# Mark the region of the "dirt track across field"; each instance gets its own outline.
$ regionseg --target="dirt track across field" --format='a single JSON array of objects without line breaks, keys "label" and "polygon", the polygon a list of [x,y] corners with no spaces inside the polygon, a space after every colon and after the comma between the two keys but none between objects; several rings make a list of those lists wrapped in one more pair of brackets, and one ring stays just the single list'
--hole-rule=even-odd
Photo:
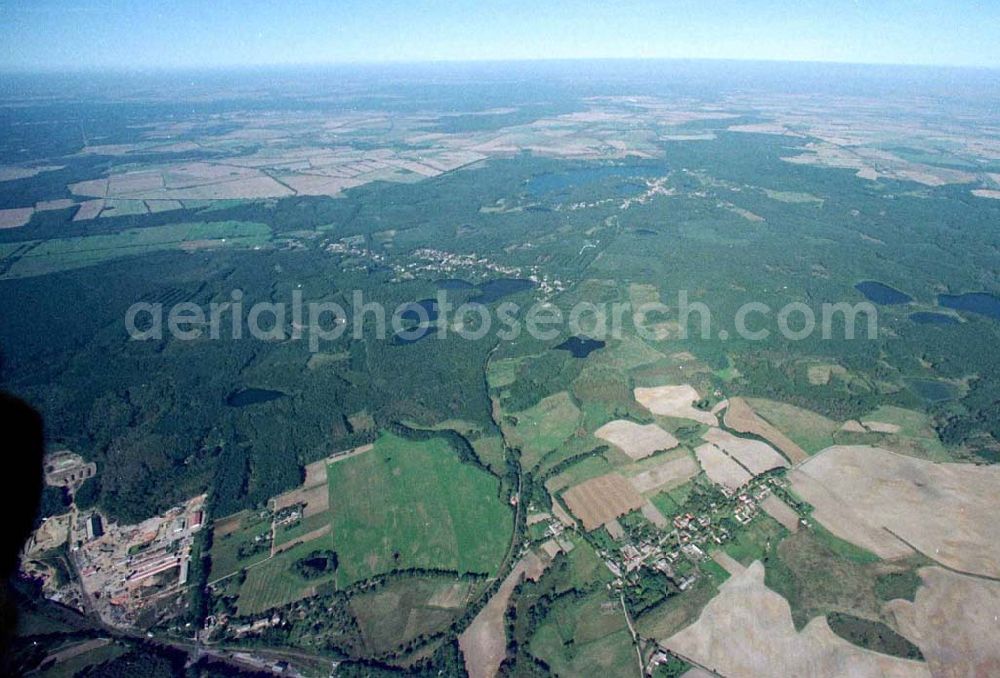
[{"label": "dirt track across field", "polygon": [[814,507],[813,518],[836,535],[887,559],[911,554],[913,548],[941,564],[961,572],[1000,578],[1000,493],[1000,467],[953,463],[936,463],[898,454],[873,446],[833,446],[822,451],[789,473],[794,491]]},{"label": "dirt track across field", "polygon": [[751,480],[752,476],[741,466],[712,443],[705,443],[694,450],[698,460],[710,480],[732,491],[737,490]]},{"label": "dirt track across field", "polygon": [[801,447],[772,425],[754,412],[744,398],[735,397],[730,399],[730,403],[725,412],[724,419],[725,425],[734,431],[754,434],[768,441],[776,447],[795,465],[808,459],[808,455]]},{"label": "dirt track across field", "polygon": [[712,443],[734,458],[754,475],[759,475],[771,469],[789,466],[788,462],[772,447],[766,443],[756,440],[739,437],[717,428],[710,428],[703,436],[704,440]]}]

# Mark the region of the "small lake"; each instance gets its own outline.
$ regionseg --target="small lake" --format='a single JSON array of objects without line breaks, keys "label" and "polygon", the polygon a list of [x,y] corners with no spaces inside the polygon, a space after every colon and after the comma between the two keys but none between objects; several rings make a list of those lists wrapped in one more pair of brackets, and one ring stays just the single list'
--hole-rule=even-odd
[{"label": "small lake", "polygon": [[420,301],[404,304],[400,313],[406,331],[395,334],[392,339],[392,345],[408,345],[420,341],[429,336],[436,334],[438,328],[433,324],[439,317],[439,308],[436,299],[425,299]]},{"label": "small lake", "polygon": [[918,324],[941,325],[954,325],[959,324],[959,320],[953,316],[945,314],[932,312],[916,312],[909,315],[910,320]]},{"label": "small lake", "polygon": [[244,407],[276,400],[284,397],[287,395],[280,391],[256,388],[249,388],[236,391],[226,397],[226,404],[232,407]]},{"label": "small lake", "polygon": [[603,341],[586,337],[579,337],[575,336],[568,339],[554,348],[557,350],[564,350],[569,352],[576,358],[580,359],[588,357],[590,353],[604,347],[607,344]]},{"label": "small lake", "polygon": [[462,290],[474,288],[474,285],[466,280],[458,279],[440,279],[435,282],[438,288],[444,290]]},{"label": "small lake", "polygon": [[603,165],[605,166],[579,168],[558,172],[543,173],[530,178],[527,183],[528,192],[537,196],[552,193],[566,192],[573,188],[597,184],[613,178],[632,179],[618,185],[617,190],[620,196],[635,195],[645,190],[645,185],[633,179],[637,177],[666,174],[666,168],[656,169],[639,165]]},{"label": "small lake", "polygon": [[474,297],[472,301],[488,304],[499,300],[510,295],[535,287],[535,283],[527,279],[509,278],[502,278],[489,281],[478,286],[479,294]]},{"label": "small lake", "polygon": [[911,379],[909,382],[910,386],[925,400],[932,403],[945,401],[953,399],[957,395],[955,389],[951,384],[931,379]]},{"label": "small lake", "polygon": [[1000,320],[1000,298],[988,293],[967,293],[956,295],[939,295],[938,302],[941,306],[958,310],[970,312],[986,316],[996,320]]},{"label": "small lake", "polygon": [[424,315],[427,321],[431,322],[437,319],[439,312],[437,300],[429,298],[415,302],[411,302],[401,305],[400,317],[404,320],[414,324],[418,324],[425,320]]},{"label": "small lake", "polygon": [[896,289],[882,283],[875,281],[864,281],[855,285],[855,289],[862,293],[868,300],[880,305],[895,305],[907,303],[912,301],[912,297]]}]

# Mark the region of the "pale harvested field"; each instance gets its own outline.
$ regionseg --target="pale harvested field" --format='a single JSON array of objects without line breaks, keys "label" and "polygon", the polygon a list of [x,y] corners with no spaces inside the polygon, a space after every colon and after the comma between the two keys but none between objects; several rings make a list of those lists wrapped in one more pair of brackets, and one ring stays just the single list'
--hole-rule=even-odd
[{"label": "pale harvested field", "polygon": [[273,510],[276,512],[298,504],[304,504],[303,516],[307,517],[327,511],[329,507],[329,488],[325,482],[321,484],[309,486],[302,486],[296,489],[277,496],[273,500]]},{"label": "pale harvested field", "polygon": [[116,196],[162,188],[164,184],[163,176],[157,171],[140,171],[127,173],[111,175],[108,184],[107,195]]},{"label": "pale harvested field", "polygon": [[174,200],[147,200],[146,204],[150,212],[153,213],[182,209],[183,205],[180,201]]},{"label": "pale harvested field", "polygon": [[460,608],[464,605],[470,586],[469,582],[457,581],[447,587],[441,587],[428,599],[426,605],[429,607],[436,607],[448,609]]},{"label": "pale harvested field", "polygon": [[329,488],[327,482],[327,465],[364,453],[373,449],[373,444],[367,444],[348,451],[334,454],[329,457],[308,464],[305,468],[305,479],[300,487],[277,496],[273,498],[273,510],[277,512],[285,508],[299,504],[305,504],[302,517],[308,517],[327,511],[329,507]]},{"label": "pale harvested field", "polygon": [[637,402],[654,414],[693,420],[711,426],[717,426],[718,422],[715,416],[708,412],[696,409],[692,404],[701,398],[696,390],[688,384],[681,385],[668,385],[656,387],[638,387],[634,389],[634,396]]},{"label": "pale harvested field", "polygon": [[926,664],[864,650],[835,635],[830,629],[824,617],[815,617],[800,633],[795,630],[788,601],[764,585],[764,566],[756,561],[744,571],[733,575],[719,587],[719,593],[706,605],[697,622],[661,642],[663,646],[725,676],[832,676],[909,678],[931,676]]},{"label": "pale harvested field", "polygon": [[649,456],[658,451],[671,450],[679,444],[675,437],[655,424],[641,425],[631,421],[623,420],[616,420],[606,424],[595,431],[595,436],[614,445],[635,461]]},{"label": "pale harvested field", "polygon": [[775,468],[787,467],[788,463],[776,450],[766,443],[757,440],[741,438],[717,428],[711,428],[703,435],[703,439],[716,445],[735,459],[754,475],[758,475]]},{"label": "pale harvested field", "polygon": [[848,420],[843,423],[840,430],[845,432],[860,433],[864,433],[868,431],[861,423],[856,420]]},{"label": "pale harvested field", "polygon": [[529,527],[530,526],[536,523],[543,522],[547,521],[552,518],[551,514],[544,512],[538,513],[533,513],[527,516],[526,523]]},{"label": "pale harvested field", "polygon": [[104,207],[104,199],[93,200],[82,202],[73,217],[73,221],[81,221],[94,219],[100,214]]},{"label": "pale harvested field", "polygon": [[575,527],[577,522],[572,518],[558,501],[552,501],[552,514],[564,525],[568,527]]},{"label": "pale harvested field", "polygon": [[580,519],[587,531],[592,530],[620,516],[642,507],[645,501],[628,480],[616,473],[611,473],[582,482],[564,492],[562,496],[572,514]]},{"label": "pale harvested field", "polygon": [[975,189],[971,191],[974,196],[991,199],[996,199],[1000,200],[1000,190],[988,189]]},{"label": "pale harvested field", "polygon": [[76,203],[71,199],[54,199],[52,200],[40,201],[35,204],[35,212],[47,211],[67,209],[73,207]]},{"label": "pale harvested field", "polygon": [[331,526],[328,524],[304,534],[298,537],[274,547],[272,555],[286,551],[300,544],[309,542],[324,536],[330,532]]},{"label": "pale harvested field", "polygon": [[731,556],[724,551],[720,550],[716,550],[711,553],[711,558],[731,575],[735,576],[743,573],[746,568]]},{"label": "pale harvested field", "polygon": [[755,413],[745,399],[738,397],[730,398],[730,403],[725,413],[724,420],[726,426],[738,432],[751,433],[767,440],[780,450],[794,465],[809,458],[804,450],[783,433]]},{"label": "pale harvested field", "polygon": [[632,485],[639,493],[646,493],[676,487],[686,482],[700,472],[700,467],[693,457],[685,450],[679,450],[676,457],[665,460],[654,467],[629,478]]},{"label": "pale harvested field", "polygon": [[15,180],[34,177],[44,172],[58,170],[64,167],[52,165],[48,166],[24,167],[13,165],[0,166],[0,182],[10,181]]},{"label": "pale harvested field", "polygon": [[919,570],[924,585],[918,588],[914,602],[895,600],[888,603],[885,609],[895,619],[900,632],[919,647],[934,675],[951,678],[970,676],[1000,676],[1000,626],[997,622],[997,611],[1000,607],[1000,583],[957,574],[937,567],[929,567]]},{"label": "pale harvested field", "polygon": [[712,443],[705,443],[694,450],[699,462],[710,480],[735,492],[753,477],[732,458],[727,455]]},{"label": "pale harvested field", "polygon": [[459,644],[464,656],[466,669],[470,678],[494,678],[506,654],[505,615],[510,596],[523,577],[537,581],[549,564],[548,559],[544,560],[533,552],[529,552],[516,564],[489,601],[459,636]]},{"label": "pale harvested field", "polygon": [[777,496],[771,494],[760,503],[761,508],[769,515],[791,532],[797,532],[799,527],[799,515],[790,506]]},{"label": "pale harvested field", "polygon": [[936,463],[901,455],[873,446],[833,446],[821,452],[789,474],[795,492],[814,507],[813,517],[838,536],[865,548],[886,559],[912,552],[900,539],[939,563],[963,572],[1000,577],[1000,521],[997,516],[1000,505],[1000,467],[952,463]]},{"label": "pale harvested field", "polygon": [[247,515],[248,511],[241,511],[225,518],[215,521],[213,528],[213,534],[216,539],[223,537],[236,532],[240,527],[243,518]]},{"label": "pale harvested field", "polygon": [[648,501],[644,503],[641,509],[643,516],[658,528],[664,529],[669,526],[669,522],[663,514],[650,502]]},{"label": "pale harvested field", "polygon": [[833,375],[842,376],[846,374],[846,370],[842,366],[825,364],[819,365],[812,365],[807,368],[807,378],[810,384],[815,385],[825,385],[829,383]]},{"label": "pale harvested field", "polygon": [[0,229],[5,229],[16,228],[27,224],[30,220],[34,212],[34,207],[23,208],[0,209]]},{"label": "pale harvested field", "polygon": [[901,428],[899,425],[895,424],[876,421],[862,420],[860,423],[870,431],[878,433],[894,434],[900,432]]}]

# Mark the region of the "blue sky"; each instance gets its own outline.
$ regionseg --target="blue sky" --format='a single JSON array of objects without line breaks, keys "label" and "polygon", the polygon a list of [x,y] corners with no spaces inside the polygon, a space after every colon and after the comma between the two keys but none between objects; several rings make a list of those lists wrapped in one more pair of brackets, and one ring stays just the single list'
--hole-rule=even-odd
[{"label": "blue sky", "polygon": [[987,66],[1000,68],[1000,2],[974,2],[967,0],[728,0],[604,0],[600,2],[572,2],[568,0],[525,0],[491,1],[397,0],[272,2],[216,0],[187,1],[113,0],[0,0],[0,70],[21,70],[173,68],[360,62],[566,58],[709,58]]}]

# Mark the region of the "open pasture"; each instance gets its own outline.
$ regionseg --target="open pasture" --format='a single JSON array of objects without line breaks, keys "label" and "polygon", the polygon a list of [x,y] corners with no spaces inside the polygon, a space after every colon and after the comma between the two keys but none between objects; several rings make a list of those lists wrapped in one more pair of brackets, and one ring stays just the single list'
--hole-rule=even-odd
[{"label": "open pasture", "polygon": [[342,586],[388,571],[410,568],[433,568],[475,573],[492,573],[503,557],[512,529],[511,510],[499,495],[499,483],[494,477],[471,465],[462,463],[448,444],[441,438],[413,442],[387,433],[378,439],[371,451],[332,463],[327,467],[330,495],[330,518],[334,543],[340,560],[338,580]]}]

